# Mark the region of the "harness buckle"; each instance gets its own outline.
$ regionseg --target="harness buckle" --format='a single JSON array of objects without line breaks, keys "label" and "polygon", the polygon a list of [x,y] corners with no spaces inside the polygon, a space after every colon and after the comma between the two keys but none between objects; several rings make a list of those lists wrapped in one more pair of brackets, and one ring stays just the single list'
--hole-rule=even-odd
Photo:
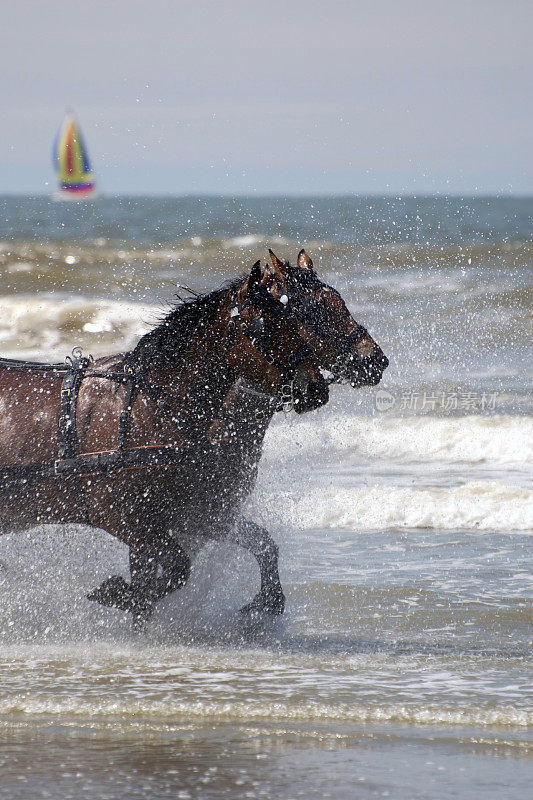
[{"label": "harness buckle", "polygon": [[79,346],[75,346],[72,350],[70,355],[65,356],[65,363],[73,370],[86,369],[94,360],[93,355],[84,356],[82,348]]},{"label": "harness buckle", "polygon": [[281,387],[280,402],[281,409],[284,413],[288,413],[293,410],[294,406],[294,380],[289,381],[291,382],[285,384]]},{"label": "harness buckle", "polygon": [[62,467],[64,463],[64,459],[60,458],[55,460],[53,466],[54,473],[55,477],[60,475],[62,471]]}]

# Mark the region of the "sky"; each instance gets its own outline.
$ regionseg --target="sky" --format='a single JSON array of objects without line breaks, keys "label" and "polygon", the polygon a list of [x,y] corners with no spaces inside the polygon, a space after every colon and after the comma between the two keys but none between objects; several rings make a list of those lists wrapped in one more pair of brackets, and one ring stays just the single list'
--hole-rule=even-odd
[{"label": "sky", "polygon": [[0,92],[3,110],[0,128],[0,193],[48,193],[55,187],[50,155],[52,142],[67,107],[73,108],[82,128],[101,191],[106,194],[270,194],[293,195],[344,194],[533,194],[533,45],[533,3],[529,0],[273,0],[104,0],[0,0],[4,31],[0,53]]}]

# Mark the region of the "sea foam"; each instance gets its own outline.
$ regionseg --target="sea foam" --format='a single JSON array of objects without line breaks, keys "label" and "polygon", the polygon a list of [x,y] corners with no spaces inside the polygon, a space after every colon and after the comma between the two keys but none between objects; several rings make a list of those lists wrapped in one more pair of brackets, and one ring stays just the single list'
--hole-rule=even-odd
[{"label": "sea foam", "polygon": [[156,322],[161,313],[161,309],[153,305],[137,303],[127,303],[110,300],[91,299],[84,297],[54,298],[35,295],[19,295],[15,297],[0,297],[1,314],[0,323],[0,352],[5,357],[41,360],[60,360],[76,345],[81,345],[86,351],[98,356],[128,349]]},{"label": "sea foam", "polygon": [[344,461],[352,456],[358,459],[380,459],[423,462],[437,461],[459,463],[520,464],[533,460],[533,419],[523,416],[497,415],[490,416],[472,415],[445,418],[429,415],[422,417],[405,417],[382,415],[376,417],[362,416],[317,416],[311,415],[289,427],[280,425],[274,426],[267,433],[265,455],[270,460],[277,459],[282,441],[284,446],[291,446],[300,452],[326,458],[341,457]]},{"label": "sea foam", "polygon": [[491,481],[473,481],[459,487],[445,489],[433,487],[411,488],[381,486],[362,488],[325,487],[313,489],[312,502],[307,496],[297,500],[287,494],[285,506],[287,517],[294,526],[310,529],[333,529],[363,531],[390,529],[413,529],[503,531],[528,532],[533,531],[533,491],[517,486],[510,486]]}]

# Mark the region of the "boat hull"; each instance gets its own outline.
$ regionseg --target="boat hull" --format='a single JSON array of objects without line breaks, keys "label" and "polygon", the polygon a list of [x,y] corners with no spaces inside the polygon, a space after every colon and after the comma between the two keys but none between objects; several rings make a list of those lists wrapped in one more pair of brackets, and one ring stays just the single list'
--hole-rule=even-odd
[{"label": "boat hull", "polygon": [[51,199],[55,202],[78,202],[93,201],[98,199],[98,193],[94,189],[87,192],[80,192],[56,191],[51,195]]}]

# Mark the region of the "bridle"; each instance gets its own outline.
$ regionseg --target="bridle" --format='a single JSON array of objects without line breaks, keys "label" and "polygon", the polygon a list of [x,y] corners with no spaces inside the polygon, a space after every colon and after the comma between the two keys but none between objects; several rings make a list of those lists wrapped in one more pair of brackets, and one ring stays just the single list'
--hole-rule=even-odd
[{"label": "bridle", "polygon": [[[285,313],[286,303],[276,300],[265,287],[261,286],[253,290],[242,303],[238,302],[237,294],[232,297],[231,310],[225,347],[225,354],[231,345],[238,325],[242,333],[265,360],[274,367],[280,373],[280,396],[272,395],[244,386],[240,386],[240,391],[269,400],[274,407],[274,411],[290,412],[294,407],[295,402],[294,391],[295,374],[300,364],[314,355],[312,348],[303,341],[285,364],[273,356],[271,346],[272,334],[265,323],[264,312],[268,311],[271,317],[278,319]],[[244,310],[251,307],[259,309],[259,313],[249,322],[244,322],[241,315]]]},{"label": "bridle", "polygon": [[341,384],[350,382],[350,375],[349,370],[354,358],[352,348],[368,335],[368,331],[364,326],[356,324],[353,330],[343,337],[332,336],[323,329],[319,318],[320,310],[316,304],[316,290],[312,298],[308,295],[304,297],[299,297],[297,292],[290,297],[296,317],[311,331],[330,346],[337,354],[331,366],[327,371],[332,374],[325,381],[329,384]]},{"label": "bridle", "polygon": [[339,340],[337,337],[321,334],[321,338],[331,344],[337,351],[337,355],[331,367],[332,376],[327,383],[333,383],[342,384],[350,382],[349,366],[354,359],[352,351],[352,346],[358,344],[364,337],[368,335],[367,329],[361,325],[357,325],[349,334]]}]

